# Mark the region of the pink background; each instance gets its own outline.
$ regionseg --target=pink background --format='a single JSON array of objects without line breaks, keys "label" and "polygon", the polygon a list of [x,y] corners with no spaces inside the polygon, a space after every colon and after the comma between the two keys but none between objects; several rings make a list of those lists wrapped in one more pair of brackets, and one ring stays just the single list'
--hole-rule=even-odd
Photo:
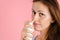
[{"label": "pink background", "polygon": [[[21,35],[21,31],[24,26],[24,24],[26,20],[30,20],[31,18],[31,12],[32,4],[32,0],[0,0],[0,40],[22,40],[20,39]],[[60,0],[58,0],[58,1],[59,1]]]}]

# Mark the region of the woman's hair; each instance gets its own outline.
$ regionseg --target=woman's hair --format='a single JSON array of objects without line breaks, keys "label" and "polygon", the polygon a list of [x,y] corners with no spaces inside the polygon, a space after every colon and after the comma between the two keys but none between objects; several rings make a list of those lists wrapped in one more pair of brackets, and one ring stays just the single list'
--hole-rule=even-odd
[{"label": "woman's hair", "polygon": [[51,23],[50,29],[49,29],[47,34],[48,36],[46,40],[60,40],[60,8],[58,3],[57,0],[33,0],[33,2],[41,2],[47,6],[48,7],[51,14],[54,21],[54,23]]}]

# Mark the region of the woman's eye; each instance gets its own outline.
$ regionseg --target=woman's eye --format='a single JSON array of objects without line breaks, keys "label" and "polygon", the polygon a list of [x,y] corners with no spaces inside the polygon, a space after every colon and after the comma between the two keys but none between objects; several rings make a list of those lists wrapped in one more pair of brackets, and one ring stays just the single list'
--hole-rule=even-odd
[{"label": "woman's eye", "polygon": [[46,16],[42,13],[39,13],[39,16],[44,17],[42,16]]},{"label": "woman's eye", "polygon": [[37,13],[34,11],[32,11],[33,15],[35,15]]}]

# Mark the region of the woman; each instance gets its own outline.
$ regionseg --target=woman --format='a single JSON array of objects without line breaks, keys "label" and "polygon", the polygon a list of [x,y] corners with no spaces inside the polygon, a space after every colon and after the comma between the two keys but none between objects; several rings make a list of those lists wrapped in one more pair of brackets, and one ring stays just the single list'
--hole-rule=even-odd
[{"label": "woman", "polygon": [[[34,40],[60,40],[60,12],[59,5],[57,1],[58,0],[33,0],[32,13],[32,20],[34,21],[33,24],[34,26],[31,27],[34,27],[34,30],[39,31],[37,32],[41,33],[34,38],[33,36]],[[26,36],[27,38],[27,35],[24,35],[28,32],[24,30],[26,29],[25,28],[30,27],[32,25],[27,24],[30,22],[28,22],[25,26],[23,30],[22,33],[22,40],[25,39],[23,40],[27,40]],[[29,35],[28,37],[30,37]],[[27,25],[29,26],[26,26]],[[32,33],[32,35],[33,35],[33,34]]]}]

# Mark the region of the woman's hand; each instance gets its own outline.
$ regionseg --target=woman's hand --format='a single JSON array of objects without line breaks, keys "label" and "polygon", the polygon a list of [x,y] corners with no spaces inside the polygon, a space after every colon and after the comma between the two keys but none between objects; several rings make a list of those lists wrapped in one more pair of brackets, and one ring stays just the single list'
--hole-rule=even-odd
[{"label": "woman's hand", "polygon": [[22,34],[22,40],[32,40],[34,30],[33,23],[34,22],[28,22],[30,21],[26,22],[26,23],[23,29]]}]

